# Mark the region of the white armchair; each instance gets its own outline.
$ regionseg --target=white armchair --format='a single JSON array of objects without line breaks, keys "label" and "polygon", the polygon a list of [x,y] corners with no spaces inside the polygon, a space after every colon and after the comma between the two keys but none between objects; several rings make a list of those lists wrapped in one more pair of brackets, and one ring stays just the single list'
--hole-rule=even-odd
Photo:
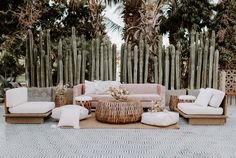
[{"label": "white armchair", "polygon": [[44,118],[50,115],[51,114],[51,110],[55,108],[55,103],[53,102],[44,102],[40,101],[36,102],[30,102],[28,98],[28,89],[25,87],[19,87],[21,88],[16,88],[6,91],[5,111],[5,121],[8,123],[42,123],[44,122]]},{"label": "white armchair", "polygon": [[182,116],[187,119],[190,124],[208,124],[206,125],[213,124],[222,124],[226,123],[227,115],[227,109],[226,98],[225,93],[219,90],[218,90],[210,88],[205,89],[200,89],[200,92],[197,97],[194,103],[184,103],[179,100],[177,106],[174,107],[174,110],[178,112]]}]

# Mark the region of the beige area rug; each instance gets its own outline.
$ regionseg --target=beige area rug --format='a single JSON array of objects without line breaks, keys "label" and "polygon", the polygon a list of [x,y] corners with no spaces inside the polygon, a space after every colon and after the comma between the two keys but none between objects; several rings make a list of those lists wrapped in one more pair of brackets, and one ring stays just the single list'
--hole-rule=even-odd
[{"label": "beige area rug", "polygon": [[141,122],[126,124],[114,124],[104,123],[97,121],[95,117],[95,113],[93,112],[91,117],[87,118],[88,119],[82,120],[80,122],[80,128],[82,129],[101,128],[105,128],[109,129],[113,128],[117,129],[121,128],[120,129],[152,129],[162,128],[173,129],[179,129],[179,125],[177,124],[171,125],[166,127],[158,126],[154,126],[143,124]]}]

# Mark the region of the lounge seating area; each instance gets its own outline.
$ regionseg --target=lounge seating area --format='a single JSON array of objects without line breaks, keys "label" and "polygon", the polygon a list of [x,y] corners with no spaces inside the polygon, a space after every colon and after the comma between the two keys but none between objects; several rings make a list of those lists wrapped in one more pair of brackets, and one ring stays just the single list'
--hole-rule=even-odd
[{"label": "lounge seating area", "polygon": [[[35,150],[40,146],[31,144],[31,148],[27,142],[27,131],[31,131],[30,137],[37,137],[50,151],[46,153],[37,149],[36,155],[39,151],[51,157],[55,152],[58,145],[56,138],[60,140],[65,150],[61,150],[59,154],[66,154],[66,150],[73,150],[78,151],[70,155],[76,156],[82,154],[93,157],[98,156],[108,156],[106,152],[113,152],[120,145],[124,146],[121,155],[130,157],[145,153],[148,139],[148,146],[154,149],[149,152],[150,155],[155,155],[160,148],[166,153],[161,156],[173,157],[173,151],[177,157],[183,155],[177,148],[181,149],[184,141],[185,148],[189,155],[194,155],[200,150],[192,150],[204,145],[206,149],[209,144],[202,142],[198,142],[199,139],[209,142],[213,141],[221,148],[229,143],[233,143],[236,140],[232,139],[225,141],[225,137],[233,138],[236,125],[235,106],[231,106],[227,107],[226,100],[226,95],[222,91],[210,89],[205,89],[195,90],[193,95],[186,95],[188,91],[166,91],[164,86],[156,84],[118,84],[118,88],[127,89],[131,93],[126,96],[127,100],[122,100],[116,101],[107,90],[107,86],[102,87],[106,89],[102,94],[96,94],[96,88],[94,94],[90,94],[86,93],[86,84],[80,84],[69,90],[66,96],[72,98],[67,98],[68,104],[55,107],[55,88],[28,88],[24,87],[8,90],[6,94],[5,113],[3,113],[4,109],[0,108],[0,112],[5,118],[0,120],[0,129],[5,128],[4,133],[13,139],[20,139],[16,135],[12,135],[12,130],[19,128],[25,129],[18,132],[23,142],[17,145],[19,148],[26,146],[21,154],[24,157],[30,154],[31,149]],[[97,125],[91,128],[84,127],[84,121],[89,120],[96,119],[96,115],[98,115],[97,121],[107,125],[100,129]],[[217,155],[221,154],[231,156],[232,151],[230,147],[221,152],[215,148],[211,150]],[[134,140],[138,141],[140,149],[130,149],[126,142],[133,142]],[[106,143],[110,148],[94,145],[98,143]],[[12,152],[4,152],[5,156],[10,157],[16,153]],[[209,137],[213,131],[221,131],[213,137]],[[77,150],[85,145],[89,145],[92,148]],[[129,126],[129,122],[133,125],[131,129],[127,129],[122,124]],[[141,123],[147,127],[143,128],[133,123]],[[134,152],[132,155],[124,153],[125,150]],[[167,145],[173,149],[164,149],[162,145]],[[102,153],[95,153],[91,151],[95,148]],[[117,126],[122,125],[122,128],[115,129],[110,127]],[[29,125],[29,123],[41,123],[41,125]],[[161,146],[155,142],[163,142]],[[206,152],[209,150],[202,149],[201,152]],[[67,129],[72,126],[74,130]],[[146,138],[141,140],[140,136]],[[123,117],[128,120],[122,120]],[[130,94],[133,98],[128,97]],[[89,124],[94,122],[88,121]],[[16,125],[21,122],[20,126]],[[182,143],[178,143],[181,139]],[[157,101],[153,102],[154,98]],[[139,108],[143,109],[140,112]],[[165,106],[162,105],[166,102]],[[213,138],[216,136],[218,139]],[[9,150],[4,148],[5,151]]]},{"label": "lounge seating area", "polygon": [[[55,98],[54,93],[52,88],[39,89],[39,92],[33,91],[28,95],[28,89],[24,87],[12,89],[6,92],[5,114],[4,116],[7,123],[43,123],[45,117],[50,116],[53,110],[52,117],[55,120],[60,120],[61,113],[66,109],[74,110],[78,110],[80,114],[79,118],[82,120],[87,118],[91,112],[91,107],[96,113],[96,118],[100,121],[104,119],[108,119],[107,122],[113,123],[113,121],[108,121],[114,119],[114,123],[129,122],[122,119],[130,118],[131,120],[140,121],[146,124],[164,126],[169,126],[178,123],[178,118],[173,113],[173,119],[171,119],[171,112],[166,108],[165,101],[166,99],[170,99],[169,104],[170,110],[173,111],[188,120],[189,124],[201,125],[202,124],[208,125],[221,124],[225,124],[227,119],[227,109],[225,93],[219,90],[209,88],[205,89],[200,89],[198,94],[195,96],[188,95],[170,96],[170,98],[165,98],[165,87],[158,84],[122,84],[116,81],[86,81],[85,84],[80,84],[73,87],[73,98],[67,100],[73,100],[73,104],[67,104],[63,106],[55,108],[55,104],[52,99]],[[125,90],[130,93],[125,95],[125,100],[111,101],[115,99],[110,95],[115,92],[109,92],[110,87],[117,88],[117,90]],[[33,93],[40,94],[50,96],[44,98],[48,101],[39,100],[35,101]],[[76,101],[75,98],[80,99],[80,101]],[[142,111],[138,110],[139,105]],[[106,105],[108,109],[104,109]],[[116,122],[116,119],[121,121]],[[147,111],[152,114],[149,115]]]}]

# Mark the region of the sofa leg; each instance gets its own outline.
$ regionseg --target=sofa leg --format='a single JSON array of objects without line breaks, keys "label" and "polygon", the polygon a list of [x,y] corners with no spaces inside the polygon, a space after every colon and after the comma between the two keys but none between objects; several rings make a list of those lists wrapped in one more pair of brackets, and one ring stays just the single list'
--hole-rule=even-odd
[{"label": "sofa leg", "polygon": [[8,123],[13,124],[40,124],[44,122],[44,118],[42,117],[5,117],[5,121]]},{"label": "sofa leg", "polygon": [[188,121],[189,124],[196,125],[222,125],[226,123],[226,118],[189,118]]}]

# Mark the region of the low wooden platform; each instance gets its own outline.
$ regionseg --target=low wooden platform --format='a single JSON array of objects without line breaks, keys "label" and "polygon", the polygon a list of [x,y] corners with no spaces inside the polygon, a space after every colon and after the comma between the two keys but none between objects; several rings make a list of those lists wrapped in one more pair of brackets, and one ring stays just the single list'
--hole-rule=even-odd
[{"label": "low wooden platform", "polygon": [[177,105],[173,107],[174,109],[174,111],[178,112],[181,116],[188,120],[188,123],[194,125],[221,125],[226,123],[227,115],[227,109],[226,96],[225,96],[220,106],[221,107],[223,108],[223,114],[221,115],[200,115],[186,114],[179,109],[178,110]]},{"label": "low wooden platform", "polygon": [[50,116],[52,110],[51,110],[46,113],[24,113],[20,114],[16,113],[10,113],[8,109],[8,107],[6,107],[6,103],[4,104],[5,114],[3,116],[5,117],[5,121],[8,123],[17,124],[40,124],[44,122],[44,119],[48,117],[49,116]]},{"label": "low wooden platform", "polygon": [[49,116],[50,116],[51,112],[50,110],[49,112],[40,114],[41,113],[37,113],[31,114],[27,113],[17,114],[13,114],[9,113],[4,115],[5,119],[5,120],[7,123],[18,124],[39,124],[43,123],[45,118]]}]

